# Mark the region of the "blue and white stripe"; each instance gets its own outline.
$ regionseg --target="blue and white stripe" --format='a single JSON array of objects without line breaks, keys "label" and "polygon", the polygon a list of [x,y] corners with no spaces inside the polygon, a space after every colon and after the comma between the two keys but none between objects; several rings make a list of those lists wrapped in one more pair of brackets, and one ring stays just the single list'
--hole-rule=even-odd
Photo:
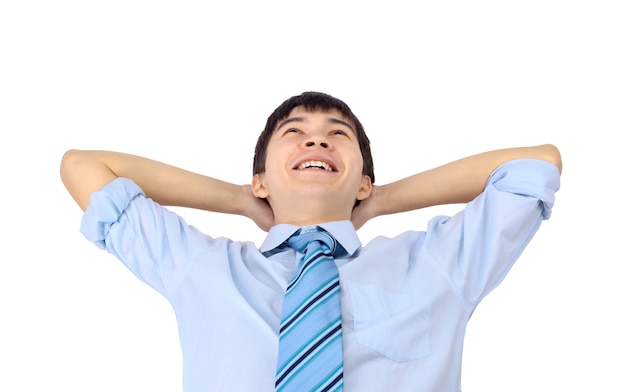
[{"label": "blue and white stripe", "polygon": [[279,354],[276,378],[276,391],[341,391],[343,387],[343,375],[340,291],[338,273],[332,254],[336,246],[335,240],[325,232],[317,231],[310,231],[302,233],[297,233],[288,240],[288,245],[304,254],[286,291],[279,340]]}]

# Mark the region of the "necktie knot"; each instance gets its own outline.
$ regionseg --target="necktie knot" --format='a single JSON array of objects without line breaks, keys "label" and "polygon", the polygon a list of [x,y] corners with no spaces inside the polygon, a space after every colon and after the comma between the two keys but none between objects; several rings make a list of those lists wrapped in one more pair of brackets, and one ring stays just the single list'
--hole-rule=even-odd
[{"label": "necktie knot", "polygon": [[330,234],[319,227],[309,229],[305,230],[301,229],[292,236],[287,241],[288,246],[302,253],[307,253],[307,249],[314,245],[321,245],[325,255],[332,255],[335,251],[337,247],[337,242]]}]

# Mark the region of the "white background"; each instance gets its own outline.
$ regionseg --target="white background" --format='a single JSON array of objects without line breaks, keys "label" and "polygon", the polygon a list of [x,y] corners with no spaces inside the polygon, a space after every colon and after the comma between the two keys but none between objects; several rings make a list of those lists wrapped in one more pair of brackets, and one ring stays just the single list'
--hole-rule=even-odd
[{"label": "white background", "polygon": [[[119,150],[149,157],[236,183],[249,183],[254,143],[270,112],[285,99],[306,90],[325,91],[346,101],[363,122],[371,140],[378,185],[475,153],[498,148],[554,142],[561,150],[565,167],[555,209],[503,283],[479,306],[467,328],[463,370],[463,391],[626,391],[624,320],[624,148],[626,100],[626,14],[617,1],[464,1],[418,2],[272,1],[193,2],[139,1],[15,1],[0,4],[0,103],[2,206],[0,293],[0,391],[181,391],[181,359],[173,311],[161,296],[135,278],[117,260],[86,241],[78,231],[81,213],[62,185],[58,173],[61,155],[69,148]],[[246,218],[180,210],[186,220],[212,235],[261,242],[265,234]],[[456,212],[461,206],[453,205],[374,219],[359,232],[364,244],[376,234],[394,235],[408,229],[423,229],[431,216]]]}]

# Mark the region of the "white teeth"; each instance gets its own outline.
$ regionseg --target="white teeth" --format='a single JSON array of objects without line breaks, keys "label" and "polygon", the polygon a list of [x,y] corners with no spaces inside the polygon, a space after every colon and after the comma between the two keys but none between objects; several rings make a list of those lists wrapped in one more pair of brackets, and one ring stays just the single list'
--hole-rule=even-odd
[{"label": "white teeth", "polygon": [[299,169],[314,168],[321,169],[329,171],[332,171],[332,168],[327,163],[320,161],[306,161],[299,165],[298,168]]}]

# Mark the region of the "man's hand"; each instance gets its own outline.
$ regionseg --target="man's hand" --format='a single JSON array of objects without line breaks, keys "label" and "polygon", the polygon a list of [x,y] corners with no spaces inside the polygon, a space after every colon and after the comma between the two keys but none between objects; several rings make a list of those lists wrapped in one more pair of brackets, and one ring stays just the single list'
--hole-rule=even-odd
[{"label": "man's hand", "polygon": [[360,201],[359,205],[352,210],[351,221],[356,230],[360,229],[366,222],[373,218],[377,216],[378,206],[380,196],[382,192],[380,186],[373,186],[370,196],[366,199]]},{"label": "man's hand", "polygon": [[250,185],[243,185],[242,187],[248,200],[246,207],[245,215],[256,223],[258,227],[267,232],[274,226],[275,222],[273,212],[269,204],[263,199],[254,196]]}]

